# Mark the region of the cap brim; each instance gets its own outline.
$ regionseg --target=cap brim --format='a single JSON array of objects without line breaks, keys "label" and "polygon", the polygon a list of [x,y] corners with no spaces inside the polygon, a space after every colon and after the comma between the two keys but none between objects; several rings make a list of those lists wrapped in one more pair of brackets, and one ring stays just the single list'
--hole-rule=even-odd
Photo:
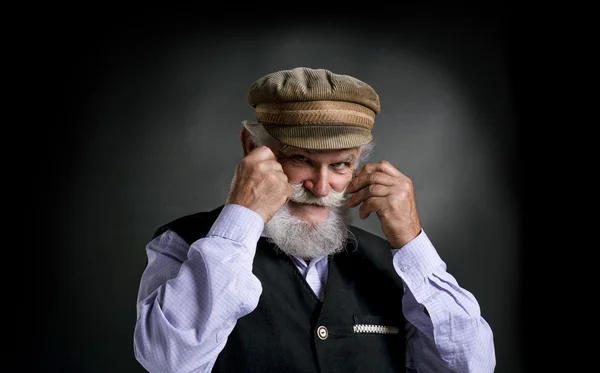
[{"label": "cap brim", "polygon": [[344,124],[335,123],[333,124],[311,125],[283,125],[263,124],[264,129],[274,138],[286,145],[307,149],[322,150],[331,150],[352,148],[356,148],[369,143],[373,140],[371,131],[367,128]]}]

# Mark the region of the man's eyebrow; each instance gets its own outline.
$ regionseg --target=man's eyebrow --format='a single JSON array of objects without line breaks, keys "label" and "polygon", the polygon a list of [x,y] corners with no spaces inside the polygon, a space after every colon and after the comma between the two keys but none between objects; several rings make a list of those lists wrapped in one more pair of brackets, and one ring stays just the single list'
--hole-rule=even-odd
[{"label": "man's eyebrow", "polygon": [[348,155],[344,158],[343,159],[343,160],[337,162],[333,162],[336,163],[349,162],[353,161],[355,157],[353,156],[355,155],[350,154]]}]

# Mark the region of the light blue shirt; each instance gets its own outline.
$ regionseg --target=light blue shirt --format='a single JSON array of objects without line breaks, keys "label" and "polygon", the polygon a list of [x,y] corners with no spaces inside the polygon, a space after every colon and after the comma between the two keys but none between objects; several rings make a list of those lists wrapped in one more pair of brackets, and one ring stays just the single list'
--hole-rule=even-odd
[{"label": "light blue shirt", "polygon": [[[210,372],[238,319],[256,309],[262,290],[261,283],[252,272],[252,265],[258,239],[262,235],[264,226],[262,218],[254,212],[239,205],[226,205],[205,238],[199,239],[190,246],[174,232],[168,231],[149,242],[146,248],[148,264],[141,278],[137,304],[137,320],[134,332],[134,354],[139,363],[150,372]],[[493,334],[489,324],[481,317],[479,304],[470,292],[460,287],[454,277],[446,271],[446,266],[425,233],[421,231],[420,235],[400,249],[393,250],[393,265],[404,284],[403,311],[406,321],[406,356],[407,372],[456,372],[493,373],[496,364]],[[304,260],[296,258],[296,266],[318,297],[322,300],[328,269],[327,257],[313,259],[307,264]]]}]

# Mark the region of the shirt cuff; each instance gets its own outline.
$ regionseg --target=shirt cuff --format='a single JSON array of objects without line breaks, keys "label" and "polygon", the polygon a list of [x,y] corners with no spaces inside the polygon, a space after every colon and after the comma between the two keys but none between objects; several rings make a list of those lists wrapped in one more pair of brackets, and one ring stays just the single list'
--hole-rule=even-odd
[{"label": "shirt cuff", "polygon": [[409,289],[415,289],[426,282],[428,277],[442,266],[446,266],[440,257],[425,232],[421,229],[421,233],[415,238],[400,249],[394,250],[393,255],[393,264],[395,269]]},{"label": "shirt cuff", "polygon": [[234,204],[225,205],[209,231],[206,237],[220,237],[239,242],[249,248],[254,248],[261,235],[264,228],[264,223],[262,217],[257,213],[243,206]]}]

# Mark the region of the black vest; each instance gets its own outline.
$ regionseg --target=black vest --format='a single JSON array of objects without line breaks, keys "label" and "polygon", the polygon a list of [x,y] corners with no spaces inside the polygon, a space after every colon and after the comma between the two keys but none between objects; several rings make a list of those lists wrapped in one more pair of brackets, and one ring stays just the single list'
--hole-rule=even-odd
[{"label": "black vest", "polygon": [[[404,321],[402,311],[403,284],[392,266],[391,248],[384,239],[353,226],[352,230],[358,241],[358,247],[349,244],[346,251],[335,255],[329,259],[329,273],[323,303],[318,299],[288,256],[276,249],[262,236],[258,242],[253,265],[253,272],[261,282],[263,289],[257,308],[238,320],[215,364],[213,372],[304,372],[309,373],[324,372],[405,372]],[[190,245],[198,239],[204,237],[221,211],[222,206],[212,211],[193,214],[179,218],[157,229],[155,237],[167,230],[174,230]],[[386,333],[390,330],[380,326],[397,328],[397,333]]]}]

